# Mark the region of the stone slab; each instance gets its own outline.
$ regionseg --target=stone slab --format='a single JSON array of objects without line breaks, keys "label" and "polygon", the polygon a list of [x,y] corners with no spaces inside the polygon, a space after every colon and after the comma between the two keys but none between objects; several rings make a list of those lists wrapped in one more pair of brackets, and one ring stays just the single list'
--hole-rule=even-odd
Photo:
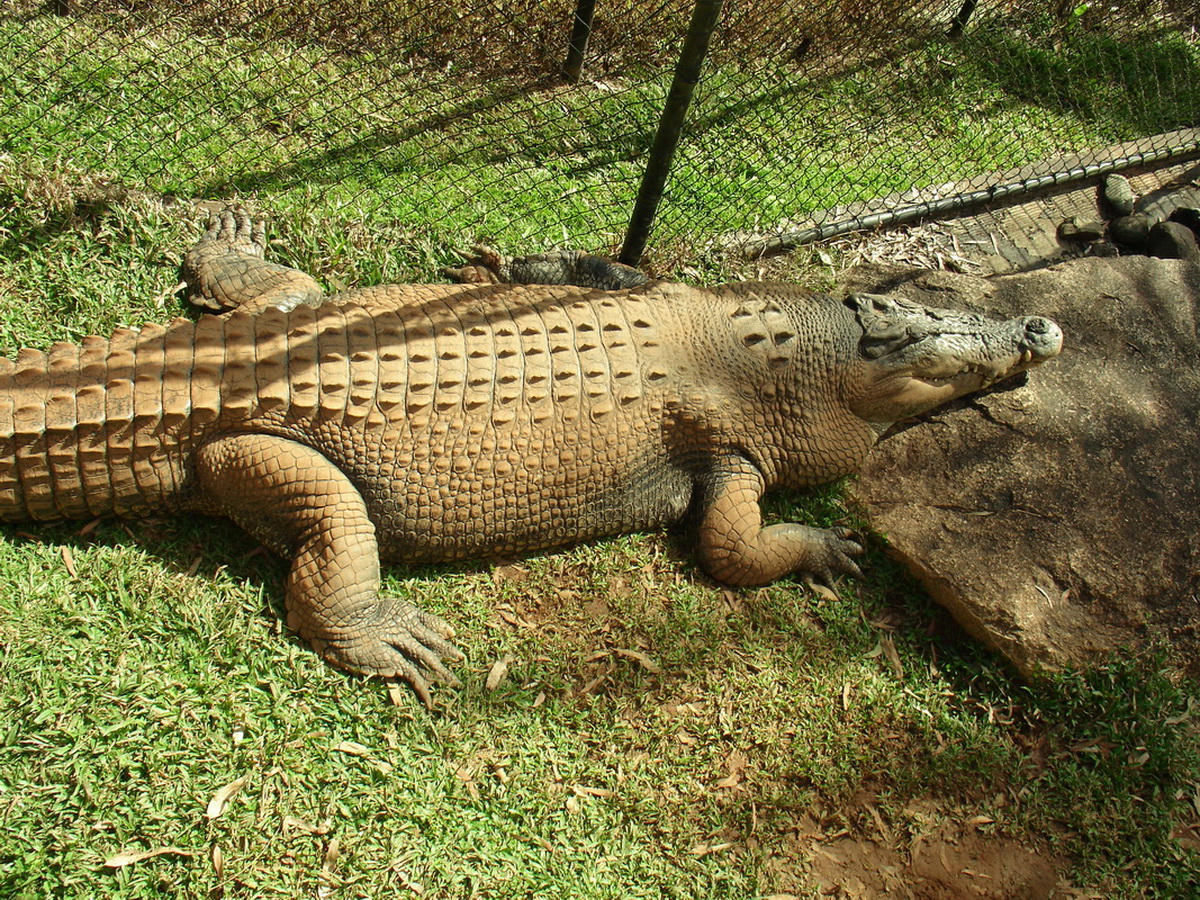
[{"label": "stone slab", "polygon": [[1200,675],[1200,266],[1183,261],[1127,257],[1079,259],[1025,273],[987,278],[942,272],[865,268],[851,271],[843,281],[846,289],[890,293],[933,305],[972,308],[995,315],[1046,314],[1061,323],[1066,337],[1062,357],[1028,374],[1022,384],[1008,385],[928,415],[918,428],[900,427],[882,441],[850,493],[874,530],[885,536],[891,549],[966,628],[1026,673],[1089,663],[1114,650],[1164,643],[1181,669]]}]

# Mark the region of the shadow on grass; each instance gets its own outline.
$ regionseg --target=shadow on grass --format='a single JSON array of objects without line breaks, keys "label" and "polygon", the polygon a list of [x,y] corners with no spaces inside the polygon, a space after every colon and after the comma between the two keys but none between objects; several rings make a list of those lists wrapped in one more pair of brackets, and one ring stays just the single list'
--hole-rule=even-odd
[{"label": "shadow on grass", "polygon": [[[382,152],[429,133],[464,129],[465,124],[473,117],[496,112],[511,103],[558,84],[556,80],[544,77],[535,81],[488,89],[483,93],[426,114],[400,129],[373,129],[366,136],[336,147],[296,158],[286,164],[270,169],[228,174],[202,184],[196,189],[204,196],[218,196],[232,188],[245,192],[275,192],[314,182],[335,183],[354,173],[353,163],[375,162]],[[544,145],[532,145],[530,153],[546,149]],[[453,161],[469,160],[470,150]],[[440,162],[446,165],[453,160],[444,158]]]},{"label": "shadow on grass", "polygon": [[990,28],[975,28],[964,39],[964,57],[978,72],[1006,94],[1046,109],[1104,125],[1121,137],[1139,137],[1198,124],[1196,110],[1200,108],[1200,58],[1179,33],[1129,32],[1122,36],[1075,27],[1059,31],[1060,46],[1023,35]]}]

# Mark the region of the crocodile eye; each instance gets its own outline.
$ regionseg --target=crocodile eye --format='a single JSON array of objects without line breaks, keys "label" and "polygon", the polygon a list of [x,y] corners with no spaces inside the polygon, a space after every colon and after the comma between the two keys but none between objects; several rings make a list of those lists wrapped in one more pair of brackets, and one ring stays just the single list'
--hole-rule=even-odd
[{"label": "crocodile eye", "polygon": [[869,359],[877,359],[887,354],[896,352],[918,341],[920,337],[913,333],[905,324],[891,320],[886,319],[868,324],[860,342],[860,352]]},{"label": "crocodile eye", "polygon": [[895,303],[889,298],[867,293],[857,293],[848,295],[843,301],[847,307],[856,311],[861,315],[869,312],[876,313],[884,313],[894,311]]}]

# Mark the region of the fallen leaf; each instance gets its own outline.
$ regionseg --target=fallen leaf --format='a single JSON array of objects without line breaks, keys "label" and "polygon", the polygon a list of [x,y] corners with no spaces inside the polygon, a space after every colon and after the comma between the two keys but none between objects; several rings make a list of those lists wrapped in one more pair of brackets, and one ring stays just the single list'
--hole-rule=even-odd
[{"label": "fallen leaf", "polygon": [[106,860],[103,865],[108,868],[119,868],[159,856],[168,854],[187,856],[194,856],[202,851],[191,850],[174,847],[161,847],[155,849],[139,851],[123,851]]},{"label": "fallen leaf", "polygon": [[319,875],[320,884],[317,891],[317,897],[321,900],[330,897],[337,882],[333,869],[340,854],[340,843],[338,838],[334,837],[329,842],[325,849],[321,871]]},{"label": "fallen leaf", "polygon": [[515,565],[500,565],[492,570],[493,583],[498,585],[506,582],[513,583],[520,583],[528,580],[529,574],[527,570]]},{"label": "fallen leaf", "polygon": [[592,796],[604,798],[609,798],[616,795],[612,790],[606,789],[589,787],[578,785],[572,785],[572,791],[579,796]]},{"label": "fallen leaf", "polygon": [[394,683],[389,683],[387,690],[389,701],[393,706],[399,706],[404,705],[404,701],[405,695],[399,685]]},{"label": "fallen leaf", "polygon": [[486,691],[494,691],[506,677],[509,666],[513,659],[512,655],[506,655],[494,663],[489,671],[485,684]]},{"label": "fallen leaf", "polygon": [[217,791],[207,805],[205,816],[210,820],[217,818],[223,813],[229,800],[239,792],[249,780],[244,776],[229,783]]},{"label": "fallen leaf", "polygon": [[317,835],[322,835],[328,832],[328,825],[324,824],[319,826],[313,824],[305,820],[288,815],[283,817],[282,825],[285,830],[290,829],[294,829]]},{"label": "fallen leaf", "polygon": [[331,749],[335,751],[359,757],[365,757],[369,756],[371,752],[369,747],[353,741],[341,741]]},{"label": "fallen leaf", "polygon": [[743,779],[740,773],[734,773],[716,783],[715,787],[719,789],[731,789],[739,785]]},{"label": "fallen leaf", "polygon": [[214,844],[211,851],[211,859],[215,874],[218,879],[223,878],[224,861],[223,852],[218,844]]},{"label": "fallen leaf", "polygon": [[827,858],[840,865],[845,865],[846,861],[843,857],[830,849],[819,844],[815,844],[811,846],[811,850],[816,853]]},{"label": "fallen leaf", "polygon": [[61,555],[66,569],[72,577],[77,577],[77,570],[71,549],[64,544],[61,548]]},{"label": "fallen leaf", "polygon": [[607,674],[601,674],[590,681],[576,692],[576,696],[585,696],[590,694],[596,690],[607,678]]},{"label": "fallen leaf", "polygon": [[749,761],[745,753],[737,749],[733,749],[727,756],[725,760],[725,768],[731,773],[741,773],[748,767]]},{"label": "fallen leaf", "polygon": [[881,635],[880,641],[884,655],[895,677],[899,679],[903,677],[903,667],[891,635],[886,633]]},{"label": "fallen leaf", "polygon": [[838,602],[840,597],[832,590],[824,585],[816,582],[804,581],[806,587],[821,599],[830,602]]},{"label": "fallen leaf", "polygon": [[993,824],[995,819],[986,815],[978,815],[967,818],[966,822],[967,826],[976,827],[988,824]]},{"label": "fallen leaf", "polygon": [[162,291],[154,299],[154,304],[160,309],[165,308],[167,300],[174,295],[183,290],[187,287],[187,281],[180,281],[175,285]]},{"label": "fallen leaf", "polygon": [[322,867],[325,873],[331,872],[340,854],[340,842],[338,838],[334,837],[329,842],[325,850]]},{"label": "fallen leaf", "polygon": [[648,672],[655,675],[662,674],[662,669],[652,660],[645,654],[635,650],[622,648],[615,648],[614,653],[620,656],[636,661]]},{"label": "fallen leaf", "polygon": [[724,851],[736,846],[736,842],[724,842],[710,845],[706,844],[700,844],[694,847],[690,851],[692,855],[701,856]]},{"label": "fallen leaf", "polygon": [[880,833],[886,840],[890,841],[892,832],[886,823],[877,807],[873,803],[867,802],[863,804],[872,817]]}]

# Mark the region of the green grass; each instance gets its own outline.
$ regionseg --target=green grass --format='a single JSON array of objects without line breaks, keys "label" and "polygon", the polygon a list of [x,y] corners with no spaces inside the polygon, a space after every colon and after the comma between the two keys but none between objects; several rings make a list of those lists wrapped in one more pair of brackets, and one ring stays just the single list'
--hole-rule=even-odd
[{"label": "green grass", "polygon": [[[1196,823],[1199,784],[1194,685],[1167,675],[1157,657],[1131,658],[1028,688],[959,631],[873,546],[865,581],[817,595],[791,581],[758,591],[724,592],[697,572],[682,543],[666,535],[635,536],[509,563],[390,573],[390,589],[453,621],[469,656],[461,691],[440,690],[434,714],[379,684],[330,671],[279,625],[282,567],[224,522],[161,521],[3,530],[0,558],[0,897],[740,898],[819,895],[801,836],[846,834],[906,852],[913,839],[944,827],[1036,848],[1079,887],[1109,898],[1186,897],[1200,880],[1196,845],[1177,839]],[[0,23],[0,259],[0,350],[39,345],[184,312],[171,290],[199,222],[187,204],[162,204],[156,192],[224,196],[230,185],[273,216],[271,256],[316,273],[329,287],[433,276],[453,248],[479,236],[521,252],[547,242],[606,247],[615,241],[654,115],[634,102],[661,97],[663,82],[528,93],[497,84],[456,95],[443,82],[418,92],[401,75],[381,98],[349,60],[318,51],[160,32],[115,36],[41,19]],[[1016,77],[988,55],[1001,39],[982,34],[983,45],[935,48],[891,62],[886,83],[913,100],[908,121],[895,120],[867,70],[816,85],[784,72],[761,97],[745,72],[723,69],[703,88],[696,145],[685,147],[661,234],[704,235],[746,224],[734,200],[766,222],[850,197],[904,189],[940,158],[957,174],[1169,126],[1185,97],[1175,92],[1138,122],[1064,103],[1060,80]],[[770,515],[826,524],[845,515],[836,489],[771,502]],[[826,180],[812,186],[773,179],[783,145]],[[247,780],[218,819],[204,817],[212,795],[239,777]],[[108,869],[119,851],[183,850]],[[1014,43],[1009,55],[1055,62],[1037,42]],[[484,688],[492,664],[509,656],[508,675],[494,691]],[[165,71],[188,90],[168,97],[151,86]],[[1022,149],[1003,139],[1014,130],[1031,135]],[[1194,67],[1194,50],[1182,46],[1175,63]],[[115,171],[143,173],[122,187]],[[288,78],[261,77],[283,64]]]},{"label": "green grass", "polygon": [[[557,245],[609,250],[620,244],[671,72],[635,70],[569,88],[531,72],[477,82],[458,69],[433,70],[420,58],[338,54],[315,44],[292,45],[222,31],[186,33],[129,20],[106,30],[104,21],[15,16],[0,19],[0,128],[4,150],[23,166],[48,157],[149,190],[178,196],[263,198],[276,211],[304,211],[345,228],[394,229],[422,250],[403,265],[426,275],[464,241],[485,240],[519,253]],[[697,253],[709,239],[740,230],[766,228],[823,209],[1191,125],[1200,96],[1197,48],[1175,33],[1131,32],[1118,39],[1102,31],[1037,27],[973,29],[961,42],[935,41],[856,62],[847,60],[806,68],[774,60],[723,61],[708,73],[699,91],[656,228],[653,255],[667,268]]]},{"label": "green grass", "polygon": [[[846,829],[883,841],[862,805],[868,796],[900,842],[928,826],[928,814],[951,821],[985,814],[989,833],[1017,839],[1074,864],[1075,880],[1113,897],[1174,896],[1200,874],[1200,860],[1169,837],[1188,809],[1198,771],[1189,692],[1160,675],[1154,661],[1126,662],[1031,689],[1015,683],[998,663],[961,636],[876,552],[868,562],[868,580],[825,599],[790,584],[730,595],[704,581],[665,536],[635,536],[512,563],[392,574],[390,588],[455,621],[470,659],[461,691],[440,691],[438,711],[426,714],[405,693],[395,707],[381,685],[332,672],[283,632],[277,617],[282,567],[218,522],[104,524],[86,536],[73,527],[36,529],[37,540],[10,530],[0,545],[0,722],[0,894],[7,897],[322,896],[743,898],[813,890],[789,840],[816,812],[831,837]],[[839,511],[835,493],[803,508],[777,501],[771,512],[823,522]],[[205,819],[205,808],[218,789],[241,777],[247,782],[217,819]],[[110,870],[102,864],[118,853],[165,848],[184,850]],[[491,692],[482,683],[495,660],[511,656],[507,679]],[[885,637],[895,643],[898,670],[878,648]],[[652,671],[619,650],[642,652],[660,671]]]}]

